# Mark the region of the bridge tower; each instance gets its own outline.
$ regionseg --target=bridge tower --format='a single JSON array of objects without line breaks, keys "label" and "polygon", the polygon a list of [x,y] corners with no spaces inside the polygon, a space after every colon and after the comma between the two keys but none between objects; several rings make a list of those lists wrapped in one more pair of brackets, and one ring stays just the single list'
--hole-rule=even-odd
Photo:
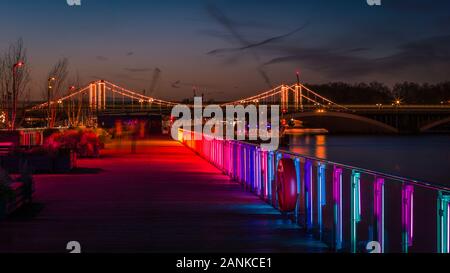
[{"label": "bridge tower", "polygon": [[105,110],[106,108],[106,85],[104,81],[100,81],[102,82],[95,83],[91,83],[89,86],[89,106],[91,110]]},{"label": "bridge tower", "polygon": [[284,85],[282,85],[281,88],[281,104],[282,112],[285,113],[288,111],[289,101],[289,89]]},{"label": "bridge tower", "polygon": [[295,87],[294,94],[294,99],[295,111],[303,111],[303,96],[302,91],[303,93],[302,86],[299,84],[298,83]]},{"label": "bridge tower", "polygon": [[99,110],[105,110],[106,108],[106,85],[104,81],[102,81],[98,83],[98,106]]},{"label": "bridge tower", "polygon": [[96,110],[97,108],[97,86],[95,83],[91,83],[89,86],[89,108],[92,110]]}]

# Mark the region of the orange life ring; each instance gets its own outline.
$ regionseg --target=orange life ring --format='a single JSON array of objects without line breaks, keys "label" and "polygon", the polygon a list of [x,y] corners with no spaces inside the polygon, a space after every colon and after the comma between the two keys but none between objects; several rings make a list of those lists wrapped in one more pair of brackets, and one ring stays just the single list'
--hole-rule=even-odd
[{"label": "orange life ring", "polygon": [[277,171],[277,193],[278,197],[279,209],[283,212],[291,212],[295,210],[297,201],[297,195],[298,191],[297,186],[297,176],[296,171],[295,164],[293,160],[288,158],[284,158],[279,161]]}]

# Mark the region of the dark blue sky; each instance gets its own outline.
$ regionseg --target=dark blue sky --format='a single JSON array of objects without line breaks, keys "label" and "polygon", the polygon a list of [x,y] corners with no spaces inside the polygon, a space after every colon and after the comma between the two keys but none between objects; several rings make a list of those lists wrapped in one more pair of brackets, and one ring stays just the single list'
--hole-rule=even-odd
[{"label": "dark blue sky", "polygon": [[450,1],[438,0],[382,0],[382,7],[369,7],[364,0],[335,1],[331,0],[217,0],[213,1],[199,0],[82,0],[82,7],[69,7],[64,0],[1,0],[0,5],[0,49],[5,49],[10,42],[22,37],[28,49],[29,65],[32,69],[33,93],[37,96],[44,85],[47,71],[59,58],[68,57],[73,77],[77,71],[85,83],[101,77],[138,90],[149,89],[154,69],[161,69],[161,78],[155,96],[171,99],[190,96],[192,85],[201,86],[207,96],[219,99],[231,99],[251,94],[282,82],[295,81],[294,71],[301,69],[303,81],[314,83],[333,81],[346,81],[350,82],[378,80],[390,84],[401,81],[435,82],[449,80],[450,62]]}]

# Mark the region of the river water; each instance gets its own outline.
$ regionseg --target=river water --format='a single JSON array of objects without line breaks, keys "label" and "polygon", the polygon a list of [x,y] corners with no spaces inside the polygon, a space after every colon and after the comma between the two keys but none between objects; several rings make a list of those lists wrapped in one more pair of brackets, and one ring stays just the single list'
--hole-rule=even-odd
[{"label": "river water", "polygon": [[291,136],[289,143],[289,149],[293,152],[316,157],[353,166],[428,182],[450,186],[450,135],[431,135],[409,136],[372,136],[326,135],[304,135],[300,136]]}]

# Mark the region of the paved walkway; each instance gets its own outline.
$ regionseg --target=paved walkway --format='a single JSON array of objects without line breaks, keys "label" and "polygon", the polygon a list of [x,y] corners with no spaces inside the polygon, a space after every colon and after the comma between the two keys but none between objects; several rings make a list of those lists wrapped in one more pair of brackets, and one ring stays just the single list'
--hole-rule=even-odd
[{"label": "paved walkway", "polygon": [[170,140],[159,139],[138,143],[138,154],[131,154],[129,144],[124,143],[122,147],[111,145],[105,150],[101,159],[84,159],[79,161],[80,170],[72,174],[60,175],[36,175],[36,204],[15,214],[9,219],[0,223],[0,252],[64,252],[68,241],[80,241],[83,252],[309,252],[326,251],[324,245],[312,241],[287,220],[283,219],[275,210],[252,194],[244,192],[238,184],[232,182],[215,168],[178,143]]}]

